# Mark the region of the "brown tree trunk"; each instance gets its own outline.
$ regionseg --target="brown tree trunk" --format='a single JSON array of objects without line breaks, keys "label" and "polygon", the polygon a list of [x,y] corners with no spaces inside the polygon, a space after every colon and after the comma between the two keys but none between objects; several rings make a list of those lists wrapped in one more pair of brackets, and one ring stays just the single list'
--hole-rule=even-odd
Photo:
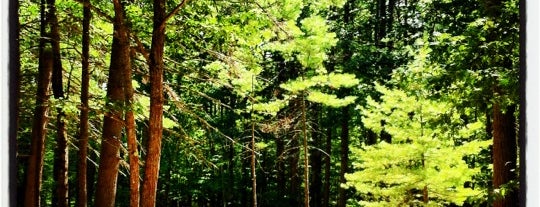
[{"label": "brown tree trunk", "polygon": [[32,138],[30,148],[30,154],[26,176],[24,196],[24,207],[39,207],[41,203],[40,200],[40,196],[44,159],[45,143],[48,119],[48,112],[49,108],[48,103],[53,66],[53,54],[47,47],[46,40],[47,34],[46,30],[48,23],[46,16],[47,16],[45,9],[47,3],[45,0],[41,0],[40,7],[40,35],[41,37],[39,43],[39,60],[37,84],[36,101],[32,130]]},{"label": "brown tree trunk", "polygon": [[303,92],[302,99],[301,107],[302,109],[302,127],[303,141],[304,163],[304,205],[305,207],[309,207],[310,198],[309,191],[309,157],[308,144],[307,123],[306,107],[305,92]]},{"label": "brown tree trunk", "polygon": [[44,161],[45,143],[48,119],[48,110],[49,112],[48,99],[49,91],[51,80],[53,64],[52,53],[50,50],[44,49],[44,43],[41,49],[40,47],[39,69],[38,74],[38,86],[36,96],[36,107],[34,111],[34,116],[32,130],[31,152],[26,175],[26,182],[24,200],[24,207],[40,207],[40,195],[42,179],[42,174]]},{"label": "brown tree trunk", "polygon": [[301,195],[299,192],[301,183],[300,179],[298,166],[299,162],[300,151],[299,150],[300,145],[297,137],[293,135],[291,138],[291,145],[289,157],[289,164],[290,172],[289,176],[290,180],[289,186],[290,185],[289,189],[290,201],[289,206],[299,206],[300,204],[299,199]]},{"label": "brown tree trunk", "polygon": [[257,207],[257,183],[256,164],[256,156],[255,152],[256,148],[255,141],[255,124],[253,118],[253,110],[252,108],[251,115],[251,156],[251,165],[252,187],[252,198],[253,200],[252,205],[253,207]]},{"label": "brown tree trunk", "polygon": [[[52,197],[53,198],[52,202],[53,206],[66,207],[68,206],[68,192],[69,188],[68,183],[68,143],[66,132],[66,128],[64,119],[65,115],[62,108],[58,106],[57,123],[57,132],[55,154],[54,169],[55,191]],[[48,15],[51,31],[50,33],[52,46],[53,60],[52,85],[54,97],[58,99],[64,98],[63,81],[63,71],[60,52],[60,37],[56,12],[55,0],[48,0],[49,11]]]},{"label": "brown tree trunk", "polygon": [[325,158],[325,167],[324,172],[325,170],[324,177],[324,187],[323,194],[322,207],[326,207],[330,206],[330,201],[331,175],[331,158],[332,144],[331,140],[332,134],[332,127],[328,127],[327,130],[326,136],[325,153],[326,151],[327,155]]},{"label": "brown tree trunk", "polygon": [[286,191],[285,164],[285,157],[284,152],[285,154],[284,146],[285,144],[283,138],[280,134],[276,133],[276,153],[277,161],[276,159],[277,165],[277,189],[278,197],[280,198],[284,198],[285,196]]},{"label": "brown tree trunk", "polygon": [[378,25],[377,23],[378,27],[376,33],[376,38],[375,42],[377,46],[380,46],[380,42],[386,35],[386,24],[387,26],[386,20],[387,16],[386,15],[387,9],[386,4],[386,0],[378,0],[377,9],[378,19],[377,17]]},{"label": "brown tree trunk", "polygon": [[322,147],[320,141],[321,143],[319,124],[320,105],[314,105],[313,113],[312,136],[313,142],[311,152],[311,165],[312,171],[310,191],[311,197],[311,206],[316,207],[320,207],[322,199],[321,200],[322,178],[322,162],[321,151],[320,151]]},{"label": "brown tree trunk", "polygon": [[[339,181],[340,185],[346,182],[345,175],[348,171],[349,157],[348,158],[349,148],[349,128],[348,123],[350,118],[349,107],[342,108],[341,132],[341,139],[340,150],[341,161],[340,159],[341,164],[339,177]],[[343,187],[338,186],[338,193],[339,197],[338,200],[337,207],[345,207],[346,205],[347,197],[346,193],[346,189],[342,188]]]},{"label": "brown tree trunk", "polygon": [[53,58],[53,63],[52,84],[53,94],[56,99],[64,97],[63,82],[63,75],[62,77],[63,72],[61,60],[60,49],[60,37],[58,25],[58,20],[56,15],[56,11],[55,0],[48,0],[48,5],[49,9],[48,14],[48,21],[50,25],[50,35],[52,48]]},{"label": "brown tree trunk", "polygon": [[90,0],[85,0],[85,4],[83,11],[83,23],[82,46],[82,61],[81,84],[81,98],[80,127],[78,145],[79,149],[78,154],[77,186],[77,202],[76,200],[77,207],[85,207],[88,205],[87,172],[88,141],[89,135],[89,82],[90,78],[89,63],[89,44],[90,36],[89,36],[91,13],[90,8],[86,5]]},{"label": "brown tree trunk", "polygon": [[139,207],[140,197],[139,199],[140,194],[139,169],[139,156],[138,152],[136,135],[135,120],[133,110],[133,97],[134,91],[131,81],[131,71],[127,70],[125,76],[126,98],[128,100],[127,104],[126,121],[125,119],[129,155],[130,175],[130,207]]},{"label": "brown tree trunk", "polygon": [[154,0],[153,34],[152,39],[150,63],[150,109],[149,126],[148,151],[145,162],[144,173],[144,177],[142,186],[141,205],[143,207],[154,207],[156,200],[156,194],[160,164],[161,148],[163,124],[162,122],[163,116],[163,104],[164,100],[163,91],[163,86],[164,66],[163,59],[165,35],[165,5],[166,1],[162,0]]},{"label": "brown tree trunk", "polygon": [[[21,77],[21,69],[20,44],[16,43],[20,41],[20,24],[19,13],[20,1],[12,1],[5,3],[9,5],[9,39],[10,43],[9,48],[9,74],[8,78],[9,86],[9,107],[8,118],[9,122],[8,133],[8,141],[9,145],[8,150],[9,176],[12,178],[18,176],[18,170],[28,164],[18,162],[17,157],[18,147],[17,140],[20,116],[19,109],[20,111]],[[10,189],[9,200],[11,206],[21,206],[22,202],[18,200],[23,197],[19,187],[23,186],[18,185],[19,179],[8,179],[8,188]]]},{"label": "brown tree trunk", "polygon": [[120,157],[119,151],[121,142],[121,133],[124,123],[122,116],[123,114],[123,107],[125,100],[125,92],[123,84],[124,77],[125,72],[131,69],[129,41],[126,28],[124,21],[123,10],[120,0],[113,1],[115,11],[114,24],[114,31],[110,64],[107,88],[108,108],[104,116],[103,133],[103,138],[101,144],[100,160],[99,164],[98,177],[96,189],[95,206],[106,207],[113,207],[115,203],[116,190],[117,186],[117,180]]},{"label": "brown tree trunk", "polygon": [[55,153],[54,172],[55,188],[55,192],[53,195],[53,199],[52,206],[65,207],[69,206],[68,193],[69,188],[68,183],[68,147],[65,122],[64,120],[65,114],[61,108],[58,108],[57,123],[57,129],[56,146]]},{"label": "brown tree trunk", "polygon": [[[493,135],[493,184],[494,188],[499,188],[501,185],[506,184],[510,181],[516,179],[516,172],[515,174],[517,158],[516,121],[514,116],[515,106],[510,106],[506,108],[505,112],[502,111],[500,104],[496,102],[493,105],[493,119],[492,123]],[[493,204],[494,207],[500,207],[515,206],[518,201],[518,193],[516,189],[512,189],[503,199],[497,199]]]},{"label": "brown tree trunk", "polygon": [[140,175],[138,146],[137,142],[136,133],[135,119],[133,110],[134,94],[134,89],[132,85],[132,73],[131,69],[125,70],[124,79],[124,88],[126,97],[126,115],[125,119],[126,131],[128,150],[128,155],[130,170],[130,174],[129,178],[130,182],[130,207],[139,207],[140,203]]},{"label": "brown tree trunk", "polygon": [[[349,157],[348,158],[349,148],[349,123],[350,117],[349,106],[342,107],[341,128],[341,132],[340,139],[341,137],[340,150],[340,167],[338,189],[338,196],[337,207],[345,207],[347,200],[346,190],[340,186],[346,182],[345,175],[348,171]],[[351,14],[352,6],[350,1],[345,4],[344,9],[343,20],[345,24],[349,24],[353,22],[353,17]],[[380,13],[380,17],[382,22],[379,26],[379,30],[383,31],[386,29],[384,24],[385,20],[386,8],[386,0],[379,0]],[[344,68],[351,60],[352,52],[350,47],[348,43],[343,49],[343,62]],[[343,94],[347,94],[351,91],[345,89],[341,91]],[[348,39],[352,39],[351,33],[346,35]],[[379,34],[379,38],[383,38],[385,34]]]}]

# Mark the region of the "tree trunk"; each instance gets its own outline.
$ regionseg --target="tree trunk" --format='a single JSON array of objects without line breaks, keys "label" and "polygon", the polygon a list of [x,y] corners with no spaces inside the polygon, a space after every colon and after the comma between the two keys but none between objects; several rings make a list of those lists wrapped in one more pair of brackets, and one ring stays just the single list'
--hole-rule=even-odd
[{"label": "tree trunk", "polygon": [[307,123],[307,117],[306,113],[307,113],[306,107],[305,92],[303,92],[302,97],[302,101],[301,105],[302,111],[302,127],[303,141],[304,163],[304,205],[305,207],[309,207],[310,198],[309,193],[309,157],[308,144]]},{"label": "tree trunk", "polygon": [[124,79],[124,83],[126,99],[126,108],[127,108],[125,120],[126,130],[128,149],[128,155],[130,170],[130,174],[129,178],[130,182],[130,207],[139,207],[140,201],[140,188],[139,157],[136,133],[135,119],[133,110],[134,94],[134,89],[132,85],[132,74],[131,69],[125,70]]},{"label": "tree trunk", "polygon": [[377,46],[380,46],[380,42],[386,35],[386,25],[387,27],[386,18],[387,18],[386,13],[387,8],[386,5],[386,0],[378,0],[378,8],[377,6],[378,12],[377,10],[378,18],[378,31],[375,32],[377,33],[376,35],[377,37],[375,41]]},{"label": "tree trunk", "polygon": [[38,77],[38,86],[36,96],[36,104],[34,112],[32,131],[31,151],[26,176],[26,182],[24,200],[24,207],[40,207],[40,196],[44,159],[46,131],[47,131],[48,115],[49,108],[48,103],[48,97],[51,80],[53,64],[52,53],[50,50],[44,49],[44,43],[40,50],[39,66]]},{"label": "tree trunk", "polygon": [[253,200],[252,205],[253,207],[257,207],[257,183],[256,164],[256,156],[255,152],[256,148],[255,141],[255,125],[253,117],[253,107],[251,110],[251,165],[252,187],[252,198]]},{"label": "tree trunk", "polygon": [[277,193],[279,198],[285,198],[286,188],[285,165],[284,145],[283,137],[278,133],[276,133],[276,149],[277,175]]},{"label": "tree trunk", "polygon": [[[508,106],[504,113],[502,110],[499,103],[493,103],[493,119],[492,123],[493,135],[493,184],[494,188],[499,188],[501,185],[506,184],[510,181],[516,179],[516,172],[515,174],[517,158],[516,127],[516,120],[514,116],[515,106]],[[512,189],[503,199],[497,199],[493,204],[494,207],[503,207],[516,205],[518,201],[518,193],[516,189]]]},{"label": "tree trunk", "polygon": [[299,142],[297,137],[293,135],[291,139],[291,147],[290,152],[291,152],[289,160],[290,176],[289,174],[290,179],[289,188],[290,201],[289,206],[299,206],[300,204],[299,199],[301,195],[299,192],[301,183],[300,179],[298,170],[299,171],[298,167],[300,152],[298,148],[300,147]]},{"label": "tree trunk", "polygon": [[125,100],[125,94],[123,82],[125,72],[131,69],[129,41],[124,21],[123,10],[122,6],[119,0],[113,1],[115,11],[114,24],[114,31],[111,56],[111,62],[109,72],[107,89],[108,107],[104,117],[103,132],[103,137],[101,145],[100,161],[99,165],[98,178],[96,189],[95,206],[108,207],[113,207],[115,202],[120,155],[119,151],[121,142],[121,132],[124,124],[122,116],[123,114],[123,107]]},{"label": "tree trunk", "polygon": [[322,176],[322,162],[321,151],[320,151],[322,147],[320,141],[320,137],[319,123],[320,105],[314,105],[313,114],[312,131],[313,147],[311,151],[311,165],[312,171],[310,191],[311,197],[311,206],[316,207],[320,207],[322,199],[321,200],[322,179],[321,174]]},{"label": "tree trunk", "polygon": [[[350,118],[349,107],[342,108],[341,132],[341,143],[340,145],[341,165],[339,177],[339,185],[346,183],[345,175],[348,171],[348,164],[349,156],[348,158],[349,148],[349,128],[348,123]],[[343,187],[338,186],[338,192],[339,196],[338,201],[338,207],[345,207],[346,205],[347,197],[346,193],[346,189],[342,188]]]},{"label": "tree trunk", "polygon": [[[68,182],[68,142],[66,132],[66,128],[64,119],[65,115],[62,108],[58,106],[57,123],[57,132],[54,165],[54,169],[55,191],[52,202],[53,206],[66,207],[68,206],[68,195],[69,191]],[[60,38],[58,22],[56,14],[55,0],[48,0],[49,11],[48,15],[51,31],[50,33],[52,46],[53,60],[52,85],[54,97],[60,99],[64,98],[63,81],[63,72],[60,49]]]},{"label": "tree trunk", "polygon": [[89,127],[89,105],[88,101],[89,97],[89,82],[90,78],[89,63],[89,42],[90,38],[89,34],[91,13],[90,8],[86,5],[90,0],[85,0],[85,4],[83,11],[83,23],[82,46],[82,61],[81,84],[81,98],[80,127],[78,145],[79,149],[78,154],[77,186],[77,207],[85,207],[88,205],[87,176],[87,163],[88,149]]},{"label": "tree trunk", "polygon": [[[331,164],[332,138],[332,127],[329,126],[327,129],[325,151],[327,154],[326,158],[325,156],[324,183],[323,197],[322,206],[326,207],[330,206],[330,201],[331,173]],[[330,113],[327,115],[330,116]]]},{"label": "tree trunk", "polygon": [[150,63],[150,108],[149,127],[148,150],[145,163],[143,185],[142,184],[141,206],[144,207],[155,207],[157,184],[160,164],[161,148],[163,124],[162,122],[163,116],[163,103],[164,99],[163,92],[163,86],[164,66],[163,59],[165,35],[165,27],[160,25],[165,24],[165,5],[166,1],[162,0],[154,0],[153,34],[152,39]]},{"label": "tree trunk", "polygon": [[50,36],[52,45],[53,61],[52,84],[53,94],[56,99],[62,98],[64,97],[63,82],[63,72],[61,60],[60,49],[60,37],[58,25],[58,20],[56,14],[55,0],[48,0],[49,13],[48,14],[48,21],[50,25]]},{"label": "tree trunk", "polygon": [[[27,164],[18,162],[17,157],[18,147],[17,140],[19,127],[21,126],[19,122],[20,118],[21,72],[21,59],[20,44],[14,42],[20,42],[20,17],[19,13],[20,1],[5,2],[5,5],[9,5],[9,42],[9,74],[8,78],[9,86],[9,107],[8,118],[9,122],[8,133],[8,144],[9,142],[8,152],[9,174],[10,178],[18,177],[18,170]],[[11,206],[19,206],[23,203],[18,201],[20,198],[24,197],[20,190],[22,185],[18,185],[19,179],[8,179],[8,188],[10,189],[9,200]]]},{"label": "tree trunk", "polygon": [[69,190],[68,183],[68,156],[68,141],[67,139],[65,122],[64,120],[65,114],[61,108],[58,108],[57,123],[57,133],[55,155],[54,169],[55,191],[53,195],[53,201],[51,205],[61,207],[69,207],[69,200],[68,194]]},{"label": "tree trunk", "polygon": [[41,203],[40,200],[40,196],[44,158],[44,150],[48,119],[47,117],[49,108],[48,103],[48,99],[53,67],[53,53],[47,48],[46,41],[47,34],[46,29],[48,24],[45,10],[46,4],[46,0],[41,0],[40,7],[40,35],[41,37],[39,43],[39,60],[37,84],[36,101],[32,129],[32,139],[30,147],[30,154],[26,176],[24,198],[24,207],[39,207]]},{"label": "tree trunk", "polygon": [[131,81],[131,70],[126,71],[125,80],[127,106],[126,116],[125,120],[129,155],[130,177],[130,207],[138,207],[140,200],[140,193],[139,186],[140,188],[139,177],[139,156],[138,152],[136,134],[135,121],[133,109],[133,97],[134,91]]}]

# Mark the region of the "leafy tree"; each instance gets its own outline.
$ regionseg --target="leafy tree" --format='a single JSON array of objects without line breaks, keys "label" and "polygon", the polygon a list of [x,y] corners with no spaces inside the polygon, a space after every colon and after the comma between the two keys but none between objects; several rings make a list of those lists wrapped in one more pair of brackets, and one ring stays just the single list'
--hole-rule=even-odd
[{"label": "leafy tree", "polygon": [[393,75],[392,81],[399,83],[397,87],[389,88],[376,84],[376,88],[382,95],[379,101],[368,98],[366,107],[362,107],[363,119],[365,126],[377,132],[386,131],[392,138],[390,143],[384,140],[373,146],[364,146],[354,149],[356,158],[355,166],[358,171],[347,175],[348,185],[354,187],[365,200],[357,202],[361,205],[372,206],[423,205],[451,204],[462,205],[468,198],[478,196],[483,193],[483,189],[470,186],[474,175],[480,172],[478,167],[472,167],[464,158],[478,153],[490,144],[490,140],[484,141],[474,139],[476,135],[485,132],[483,122],[479,121],[464,125],[460,124],[460,115],[451,101],[439,98],[431,91],[426,89],[425,84],[430,79],[441,75],[445,72],[440,66],[425,63],[430,51],[425,47],[418,52],[414,61],[404,69],[396,71]]}]

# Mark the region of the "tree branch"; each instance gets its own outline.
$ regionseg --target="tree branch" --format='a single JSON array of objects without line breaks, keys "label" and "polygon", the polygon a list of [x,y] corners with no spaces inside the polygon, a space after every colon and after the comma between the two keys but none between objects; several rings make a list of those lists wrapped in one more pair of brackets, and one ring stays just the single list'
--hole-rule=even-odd
[{"label": "tree branch", "polygon": [[181,8],[187,3],[187,0],[182,0],[182,2],[175,7],[170,13],[168,13],[160,24],[159,29],[161,30],[165,29],[166,23],[169,19],[177,13],[180,9]]},{"label": "tree branch", "polygon": [[100,16],[105,18],[111,22],[114,22],[114,18],[104,12],[98,8],[93,6],[90,2],[85,2],[82,0],[73,0],[81,4],[86,7],[90,7],[89,8]]}]

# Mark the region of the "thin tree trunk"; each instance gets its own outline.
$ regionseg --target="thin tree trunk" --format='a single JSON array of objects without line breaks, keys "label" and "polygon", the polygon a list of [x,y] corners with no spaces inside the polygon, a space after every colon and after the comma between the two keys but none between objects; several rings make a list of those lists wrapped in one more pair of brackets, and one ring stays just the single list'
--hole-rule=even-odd
[{"label": "thin tree trunk", "polygon": [[[341,133],[341,142],[340,146],[341,152],[340,150],[341,158],[341,165],[339,177],[340,177],[339,182],[341,184],[346,183],[345,175],[348,171],[348,162],[349,156],[348,158],[349,148],[349,128],[348,123],[350,118],[349,107],[343,107],[342,110]],[[337,206],[340,207],[345,207],[346,205],[347,197],[346,193],[346,189],[342,188],[343,187],[338,186],[338,192],[339,196]]]},{"label": "thin tree trunk", "polygon": [[326,136],[325,153],[326,151],[327,155],[325,158],[325,167],[324,172],[325,170],[324,183],[323,197],[322,206],[326,207],[330,206],[330,201],[331,175],[331,158],[332,144],[331,140],[332,136],[332,127],[328,127],[327,130]]},{"label": "thin tree trunk", "polygon": [[[396,5],[396,0],[389,0],[388,11],[388,18],[386,30],[388,32],[392,32],[392,30],[394,22],[394,12]],[[388,48],[393,48],[393,42],[388,42],[387,45]]]},{"label": "thin tree trunk", "polygon": [[96,189],[95,206],[106,207],[113,207],[115,202],[120,155],[121,133],[124,123],[122,116],[123,114],[123,107],[125,100],[125,93],[123,81],[125,72],[131,69],[129,41],[124,21],[123,10],[120,0],[113,0],[115,13],[114,24],[114,31],[108,81],[107,88],[108,106],[110,106],[105,114],[103,128],[103,137],[101,145],[100,161],[99,165],[98,178]]},{"label": "thin tree trunk", "polygon": [[81,84],[81,98],[80,126],[78,148],[79,146],[78,157],[77,184],[78,195],[77,196],[77,207],[85,207],[88,205],[87,172],[88,141],[89,135],[89,82],[90,78],[89,63],[89,44],[90,36],[89,36],[91,13],[90,8],[86,5],[90,0],[85,0],[85,4],[83,11],[83,23],[82,46],[82,61]]},{"label": "thin tree trunk", "polygon": [[69,200],[68,194],[69,190],[68,183],[68,154],[68,145],[67,141],[65,121],[64,120],[65,114],[61,108],[58,108],[57,123],[57,133],[55,155],[54,169],[55,191],[53,195],[53,199],[52,206],[65,207],[69,206]]},{"label": "thin tree trunk", "polygon": [[321,149],[321,145],[320,141],[321,141],[319,129],[319,122],[320,106],[315,104],[313,111],[313,124],[312,126],[313,130],[312,134],[313,142],[313,147],[311,151],[311,162],[312,173],[310,190],[311,198],[311,206],[316,207],[320,207],[322,199],[321,200],[322,180],[322,166]]},{"label": "thin tree trunk", "polygon": [[127,70],[125,76],[125,85],[127,104],[127,108],[125,120],[129,155],[130,177],[130,207],[139,207],[140,197],[139,167],[139,156],[138,152],[136,134],[135,121],[133,109],[133,98],[134,90],[131,81],[131,70]]},{"label": "thin tree trunk", "polygon": [[[338,191],[338,196],[337,207],[345,207],[347,200],[346,190],[340,186],[346,182],[345,175],[348,171],[348,167],[349,139],[349,123],[350,117],[349,106],[342,107],[341,128],[340,159],[341,157],[340,164],[339,180]],[[343,20],[345,24],[349,24],[353,21],[353,17],[350,13],[352,9],[352,2],[347,2],[344,7]],[[381,31],[385,31],[385,24],[384,26],[386,12],[385,5],[387,0],[379,0],[380,12],[380,17],[382,22],[379,27]],[[348,43],[343,49],[343,65],[348,64],[351,60],[352,52],[350,47]],[[342,93],[346,94],[351,90],[343,90]],[[380,33],[378,38],[383,38],[384,34]],[[351,39],[352,39],[351,34],[345,35]]]},{"label": "thin tree trunk", "polygon": [[[9,164],[9,173],[10,177],[18,176],[18,170],[27,164],[18,163],[17,156],[18,149],[17,140],[18,130],[20,126],[19,120],[20,120],[21,71],[20,44],[14,42],[20,42],[20,24],[19,13],[20,1],[11,1],[5,3],[9,5],[9,39],[10,43],[9,47],[9,74],[8,78],[9,82],[9,107],[8,118],[10,126],[8,128],[8,141],[9,145],[8,150],[9,157],[8,162],[13,164]],[[10,189],[9,200],[11,206],[19,206],[23,203],[18,201],[23,196],[20,190],[20,186],[18,184],[18,179],[8,179],[8,188]]]},{"label": "thin tree trunk", "polygon": [[24,207],[40,207],[40,195],[44,160],[45,144],[44,146],[47,131],[48,115],[49,108],[48,103],[48,97],[51,80],[53,64],[52,53],[50,50],[45,49],[43,44],[40,49],[40,53],[38,77],[38,86],[36,96],[36,107],[34,111],[34,116],[32,130],[31,152],[28,166],[26,174],[26,183],[24,199]]},{"label": "thin tree trunk", "polygon": [[[506,184],[510,181],[516,179],[516,172],[515,174],[517,158],[516,121],[514,116],[515,106],[510,106],[506,108],[505,112],[502,111],[500,104],[496,102],[493,105],[493,120],[492,124],[493,134],[493,187],[498,188],[502,185]],[[503,207],[516,205],[518,201],[518,194],[516,189],[512,189],[503,199],[497,199],[493,204],[494,207]]]},{"label": "thin tree trunk", "polygon": [[299,198],[300,193],[299,193],[301,181],[300,181],[298,166],[300,153],[299,149],[300,145],[297,137],[293,135],[291,139],[291,147],[290,151],[291,151],[289,163],[290,173],[289,178],[290,176],[290,181],[289,186],[290,184],[289,192],[290,198],[290,202],[289,206],[298,206],[300,205]]},{"label": "thin tree trunk", "polygon": [[126,97],[126,108],[127,108],[125,120],[128,149],[128,155],[130,170],[130,174],[129,178],[130,182],[130,207],[139,207],[140,203],[140,188],[139,157],[136,133],[135,119],[133,110],[134,94],[134,89],[132,85],[132,74],[131,69],[125,70],[124,79],[124,88]]},{"label": "thin tree trunk", "polygon": [[49,90],[51,81],[53,66],[52,52],[47,48],[46,33],[46,28],[48,24],[46,10],[45,12],[46,0],[41,0],[40,9],[40,30],[39,51],[38,86],[36,94],[36,102],[32,130],[32,139],[30,147],[30,155],[26,176],[24,198],[24,207],[39,207],[41,203],[40,200],[40,195],[42,179],[42,175],[44,160],[44,150],[48,119],[47,115],[49,110],[48,101]]},{"label": "thin tree trunk", "polygon": [[[54,170],[55,192],[52,197],[53,201],[52,202],[53,206],[66,207],[68,206],[68,195],[69,191],[68,172],[68,152],[69,154],[68,147],[65,122],[64,120],[65,114],[62,107],[57,107],[58,114],[57,115],[57,132],[55,154]],[[55,0],[48,0],[49,11],[48,15],[51,31],[50,33],[52,46],[53,60],[52,85],[54,97],[60,99],[64,98],[63,81],[63,72],[60,49],[60,38],[58,20],[56,14]]]},{"label": "thin tree trunk", "polygon": [[56,11],[55,0],[48,0],[48,5],[49,9],[48,14],[48,21],[50,25],[50,35],[52,48],[53,58],[53,65],[52,84],[53,94],[56,99],[62,98],[64,97],[63,82],[63,72],[61,60],[60,49],[60,37],[58,25],[58,20],[56,15]]},{"label": "thin tree trunk", "polygon": [[303,140],[304,162],[304,205],[305,207],[309,207],[310,196],[309,195],[309,160],[308,141],[307,128],[306,107],[305,92],[303,92],[302,97],[302,101],[301,105],[302,109],[302,128]]},{"label": "thin tree trunk", "polygon": [[256,148],[255,143],[255,126],[253,118],[253,108],[251,112],[252,113],[251,124],[251,133],[252,131],[251,138],[251,165],[252,185],[252,194],[253,200],[252,205],[253,207],[257,207],[257,184],[256,165],[256,157],[255,152]]},{"label": "thin tree trunk", "polygon": [[146,160],[144,170],[144,177],[142,186],[141,205],[143,207],[155,207],[157,184],[160,164],[161,148],[163,124],[162,122],[163,116],[163,103],[164,99],[163,92],[163,80],[164,72],[163,68],[164,66],[163,59],[165,36],[165,27],[160,25],[165,24],[166,1],[162,0],[154,0],[153,6],[154,10],[152,43],[151,47],[150,68],[150,101],[149,134]]},{"label": "thin tree trunk", "polygon": [[277,193],[279,198],[284,198],[285,196],[286,191],[286,186],[285,169],[284,142],[282,137],[280,134],[276,133],[276,149],[277,175]]},{"label": "thin tree trunk", "polygon": [[[257,184],[256,163],[256,156],[255,152],[256,148],[255,141],[255,129],[253,105],[255,103],[252,103],[250,115],[251,129],[251,165],[252,187],[252,198],[253,200],[252,205],[253,207],[257,207]],[[253,94],[254,88],[253,84],[252,85],[251,91]],[[252,76],[252,83],[253,83],[254,78],[254,76]]]}]

